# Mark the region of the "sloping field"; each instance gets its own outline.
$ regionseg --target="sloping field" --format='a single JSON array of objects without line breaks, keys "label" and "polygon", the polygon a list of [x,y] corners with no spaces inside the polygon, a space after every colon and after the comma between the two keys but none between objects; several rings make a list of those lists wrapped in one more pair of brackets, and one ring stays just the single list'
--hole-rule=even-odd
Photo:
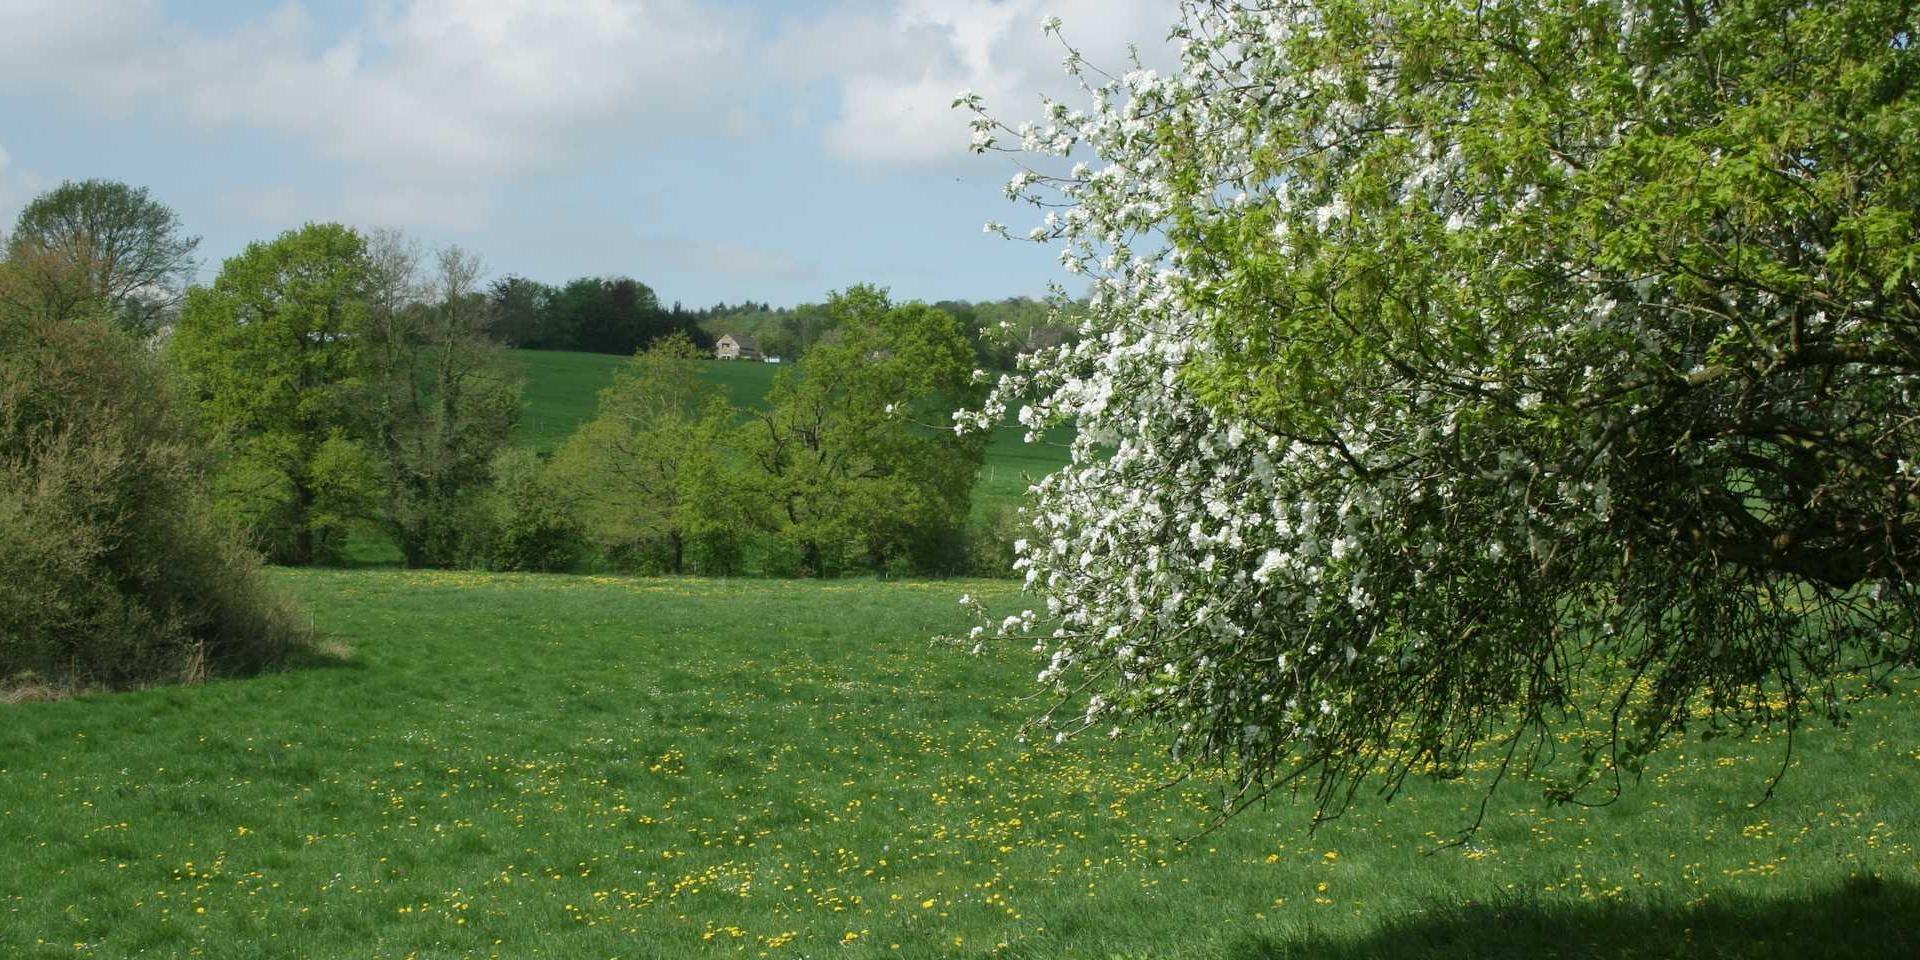
[{"label": "sloping field", "polygon": [[[550,451],[561,446],[572,432],[596,414],[599,392],[612,383],[616,370],[629,360],[625,357],[606,354],[561,351],[509,350],[525,379],[521,421],[517,433],[518,442],[538,450]],[[777,371],[792,367],[765,363],[712,361],[703,365],[703,375],[726,390],[731,402],[744,408],[761,408]]]},{"label": "sloping field", "polygon": [[1920,955],[1915,835],[1920,797],[1920,705],[1913,693],[1863,706],[1851,734],[1803,730],[1785,786],[1768,806],[1748,808],[1781,757],[1779,743],[1727,738],[1658,757],[1641,789],[1605,809],[1545,808],[1525,785],[1501,796],[1474,845],[1430,851],[1472,816],[1473,791],[1431,782],[1307,835],[1305,807],[1285,799],[1200,838],[1215,787],[1203,778],[1160,789],[1179,772],[1147,745],[1102,740],[1059,747],[1016,739],[1035,656],[1020,649],[975,658],[927,638],[958,629],[956,594],[971,589],[1002,609],[1018,599],[1000,585],[554,577],[389,571],[277,571],[276,579],[309,602],[321,632],[352,649],[278,676],[0,709],[0,957],[422,958],[885,957],[1803,957]]}]

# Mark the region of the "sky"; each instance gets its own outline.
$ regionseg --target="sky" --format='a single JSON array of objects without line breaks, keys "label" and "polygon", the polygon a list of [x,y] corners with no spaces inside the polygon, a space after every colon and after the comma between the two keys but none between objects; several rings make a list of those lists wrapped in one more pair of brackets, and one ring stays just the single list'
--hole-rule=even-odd
[{"label": "sky", "polygon": [[1015,157],[969,152],[968,114],[949,108],[960,89],[977,91],[1001,119],[1040,119],[1040,95],[1071,96],[1060,40],[1041,31],[1046,16],[1061,17],[1065,35],[1095,63],[1125,67],[1129,43],[1151,64],[1172,58],[1164,38],[1177,17],[1177,0],[388,0],[290,3],[163,0],[0,0],[0,230],[37,194],[67,179],[108,178],[146,187],[201,238],[202,281],[247,244],[317,220],[402,229],[428,245],[458,244],[479,254],[491,271],[557,282],[584,275],[629,275],[650,284],[664,302],[809,302],[859,281],[890,287],[897,299],[982,299],[1045,294],[1049,282],[1069,280],[1048,248],[983,233],[989,219],[1024,230],[1033,212],[1004,198]]}]

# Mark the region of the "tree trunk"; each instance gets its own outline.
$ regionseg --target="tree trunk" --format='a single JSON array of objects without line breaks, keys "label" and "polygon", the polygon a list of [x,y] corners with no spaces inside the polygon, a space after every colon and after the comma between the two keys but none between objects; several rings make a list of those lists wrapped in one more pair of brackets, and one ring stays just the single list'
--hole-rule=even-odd
[{"label": "tree trunk", "polygon": [[312,489],[303,480],[294,483],[295,515],[296,528],[290,561],[291,565],[308,566],[314,562],[315,540],[311,522],[311,515],[316,497]]}]

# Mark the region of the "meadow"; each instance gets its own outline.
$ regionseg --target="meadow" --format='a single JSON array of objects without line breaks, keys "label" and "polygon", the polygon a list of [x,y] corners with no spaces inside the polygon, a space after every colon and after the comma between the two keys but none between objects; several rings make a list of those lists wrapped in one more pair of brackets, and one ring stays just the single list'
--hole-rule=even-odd
[{"label": "meadow", "polygon": [[1007,648],[974,657],[929,638],[964,629],[955,598],[968,590],[1004,610],[1020,598],[1002,583],[725,581],[361,570],[276,570],[274,580],[307,603],[326,644],[295,670],[254,678],[0,708],[0,957],[557,957],[1767,957],[1920,955],[1920,873],[1912,833],[1920,790],[1920,691],[1860,704],[1850,730],[1801,730],[1787,779],[1773,800],[1754,808],[1783,744],[1763,737],[1684,744],[1654,759],[1645,782],[1610,807],[1546,807],[1525,783],[1503,792],[1470,845],[1440,845],[1472,817],[1476,791],[1430,781],[1308,833],[1305,802],[1282,798],[1206,834],[1218,782],[1180,773],[1150,742],[1019,740],[1036,654]]},{"label": "meadow", "polygon": [[[514,438],[517,444],[548,453],[563,445],[572,432],[596,414],[599,391],[611,384],[616,370],[628,360],[624,356],[560,351],[510,350],[525,380],[521,418]],[[1070,430],[1055,430],[1039,444],[1024,443],[1022,430],[1010,424],[997,431],[990,440],[975,492],[974,516],[987,517],[1000,508],[1017,506],[1032,481],[1066,464]],[[724,391],[730,402],[744,410],[763,410],[776,373],[797,368],[793,363],[779,365],[745,361],[713,361],[703,365],[702,375]]]}]

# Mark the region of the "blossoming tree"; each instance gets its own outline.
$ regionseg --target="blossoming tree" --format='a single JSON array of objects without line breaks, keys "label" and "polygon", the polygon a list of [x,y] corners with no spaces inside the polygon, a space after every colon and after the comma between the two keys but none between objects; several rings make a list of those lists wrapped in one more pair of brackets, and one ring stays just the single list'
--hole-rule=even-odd
[{"label": "blossoming tree", "polygon": [[1102,74],[1065,46],[1088,105],[1046,101],[1043,122],[1008,126],[969,93],[977,148],[1026,156],[1007,192],[1042,212],[1028,239],[1059,245],[1064,268],[1091,279],[1092,310],[1074,343],[1031,355],[960,428],[985,428],[1014,407],[1030,430],[1067,419],[1080,426],[1071,466],[1038,482],[1018,563],[1045,606],[999,624],[1048,652],[1058,734],[1163,729],[1176,755],[1238,772],[1229,813],[1287,784],[1310,789],[1327,817],[1368,783],[1389,794],[1413,774],[1540,777],[1556,798],[1592,803],[1614,795],[1645,754],[1676,733],[1843,717],[1845,696],[1916,662],[1920,528],[1920,77],[1908,4],[1894,0],[1554,0],[1533,4],[1288,0],[1185,4],[1177,73]]}]

